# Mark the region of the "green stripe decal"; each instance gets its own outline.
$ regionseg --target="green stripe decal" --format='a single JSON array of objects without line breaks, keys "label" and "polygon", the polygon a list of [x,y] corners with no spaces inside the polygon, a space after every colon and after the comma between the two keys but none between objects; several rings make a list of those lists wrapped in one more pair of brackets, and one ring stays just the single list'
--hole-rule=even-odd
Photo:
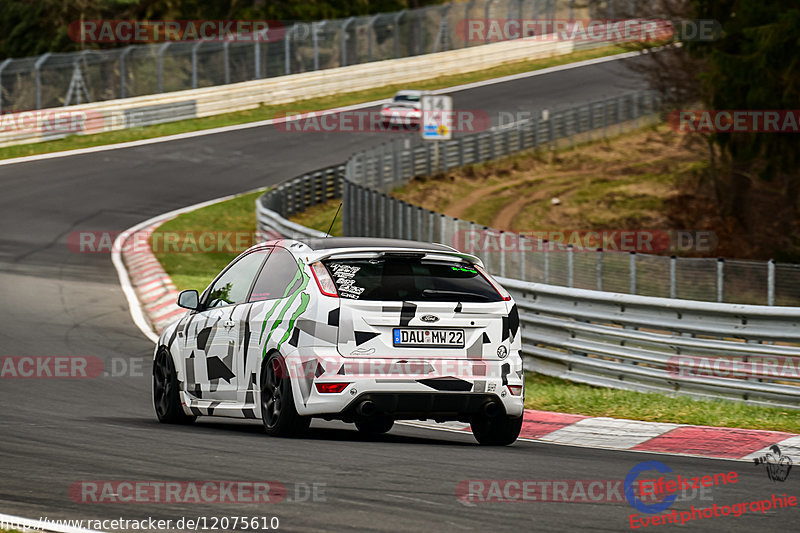
[{"label": "green stripe decal", "polygon": [[295,323],[297,319],[307,308],[310,298],[308,293],[301,294],[301,299],[300,306],[296,309],[291,318],[286,331],[281,339],[278,343],[276,348],[279,352],[282,345],[289,337],[293,329]]},{"label": "green stripe decal", "polygon": [[[307,288],[310,278],[303,270],[304,265],[301,259],[300,267],[292,281],[287,288],[283,298],[287,297],[290,287],[294,286],[298,276],[301,276],[301,285],[291,294],[290,298],[286,301],[277,318],[274,322],[264,343],[262,353],[262,358],[266,356],[267,350],[267,346],[273,334],[282,323],[287,312],[300,296],[300,305],[298,309],[292,316],[290,320],[290,327],[284,335],[284,339],[278,344],[278,349],[285,340],[289,334],[293,325],[296,320],[307,308],[310,297],[307,293],[302,292]],[[265,329],[269,316],[267,316],[262,326],[262,336]]]},{"label": "green stripe decal", "polygon": [[[276,300],[273,306],[270,310],[265,317],[263,322],[259,339],[259,342],[261,342],[268,321],[280,303],[280,300],[287,297],[290,289],[294,286],[299,277],[302,275],[300,270],[298,270],[292,280],[287,286],[285,290],[284,295],[280,299]],[[301,263],[302,266],[302,260]]]}]

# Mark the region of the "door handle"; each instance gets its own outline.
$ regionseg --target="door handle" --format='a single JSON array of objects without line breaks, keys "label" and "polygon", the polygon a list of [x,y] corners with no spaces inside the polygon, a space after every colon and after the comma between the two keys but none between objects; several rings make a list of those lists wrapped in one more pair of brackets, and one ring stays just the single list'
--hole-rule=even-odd
[{"label": "door handle", "polygon": [[232,329],[235,325],[235,321],[229,320],[223,322],[223,327],[227,329]]}]

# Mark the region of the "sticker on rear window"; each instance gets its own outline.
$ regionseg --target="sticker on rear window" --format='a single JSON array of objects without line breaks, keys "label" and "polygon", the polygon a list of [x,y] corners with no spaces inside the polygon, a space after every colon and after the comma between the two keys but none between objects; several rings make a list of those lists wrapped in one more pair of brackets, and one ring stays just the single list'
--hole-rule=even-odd
[{"label": "sticker on rear window", "polygon": [[333,271],[333,277],[339,293],[341,297],[356,299],[364,292],[364,288],[355,285],[355,274],[362,268],[355,266],[339,263],[329,265]]}]

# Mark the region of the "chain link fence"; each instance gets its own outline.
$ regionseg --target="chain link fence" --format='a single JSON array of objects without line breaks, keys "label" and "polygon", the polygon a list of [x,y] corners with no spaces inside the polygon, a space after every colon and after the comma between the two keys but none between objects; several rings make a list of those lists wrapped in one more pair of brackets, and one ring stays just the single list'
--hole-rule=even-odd
[{"label": "chain link fence", "polygon": [[[309,22],[284,22],[279,38],[254,42],[206,40],[174,41],[104,50],[87,50],[71,53],[49,53],[36,57],[0,60],[0,112],[6,113],[55,107],[206,87],[457,49],[485,44],[481,39],[469,39],[466,20],[568,20],[582,18],[654,17],[659,7],[657,0],[470,0],[376,15]],[[512,38],[501,34],[494,34],[486,42]]]},{"label": "chain link fence", "polygon": [[745,260],[681,257],[609,250],[580,248],[493,229],[431,211],[393,198],[389,193],[415,176],[444,172],[452,168],[494,159],[525,149],[544,147],[615,135],[627,128],[635,128],[658,117],[660,101],[656,92],[642,91],[592,102],[573,108],[554,111],[546,118],[536,118],[486,132],[458,137],[439,146],[413,138],[400,139],[354,155],[347,163],[344,186],[343,228],[346,235],[398,238],[441,242],[478,255],[497,276],[568,287],[650,296],[729,303],[792,306],[800,305],[800,265]]},{"label": "chain link fence", "polygon": [[566,18],[576,12],[575,0],[476,0],[367,16],[309,22],[285,22],[281,39],[258,42],[216,41],[175,41],[105,50],[88,50],[72,53],[48,53],[37,57],[0,60],[0,112],[16,112],[219,85],[396,58],[406,57],[484,44],[464,39],[463,20],[473,18]]}]

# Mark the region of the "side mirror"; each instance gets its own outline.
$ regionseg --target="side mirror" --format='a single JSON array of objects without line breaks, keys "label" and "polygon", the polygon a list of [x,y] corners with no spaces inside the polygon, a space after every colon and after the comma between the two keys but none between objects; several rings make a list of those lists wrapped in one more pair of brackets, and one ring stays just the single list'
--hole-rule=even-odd
[{"label": "side mirror", "polygon": [[192,310],[199,310],[199,295],[197,290],[185,290],[181,291],[178,297],[177,304],[180,307]]}]

